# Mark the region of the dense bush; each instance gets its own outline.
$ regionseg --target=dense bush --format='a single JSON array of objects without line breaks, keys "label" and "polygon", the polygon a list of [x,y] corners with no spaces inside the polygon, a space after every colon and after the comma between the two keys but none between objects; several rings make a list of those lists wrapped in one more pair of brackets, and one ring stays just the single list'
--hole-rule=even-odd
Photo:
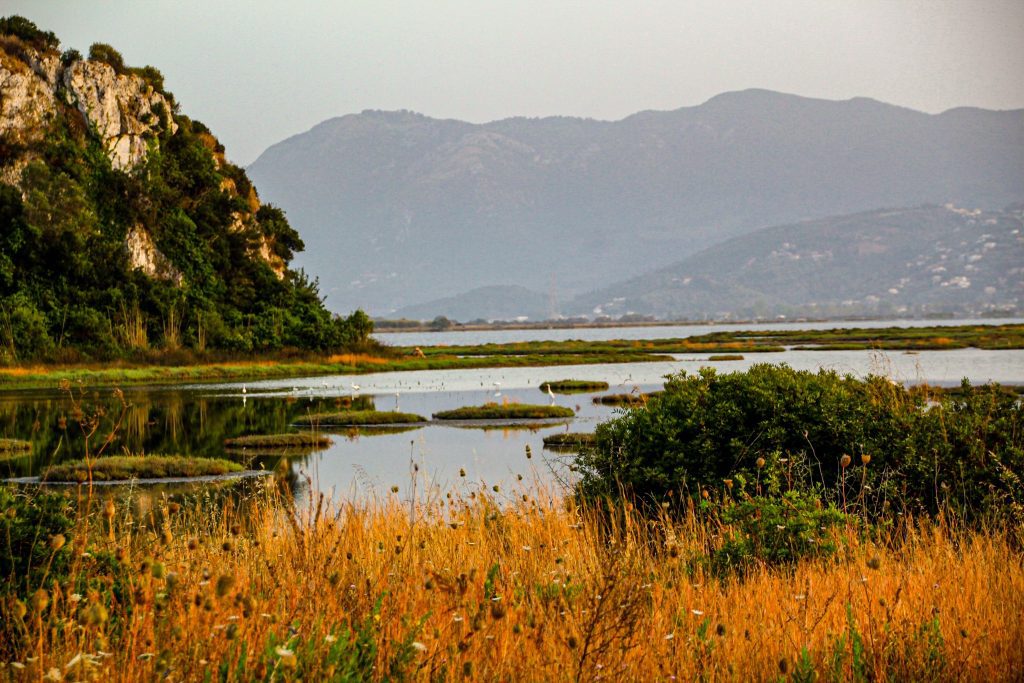
[{"label": "dense bush", "polygon": [[7,17],[0,17],[0,35],[13,36],[38,50],[58,49],[60,42],[54,33],[40,30],[35,23],[21,16],[14,15]]},{"label": "dense bush", "polygon": [[929,403],[924,396],[877,376],[862,380],[826,371],[814,373],[761,363],[744,372],[720,374],[708,368],[693,376],[683,373],[670,378],[663,393],[597,428],[595,446],[582,452],[577,463],[583,475],[578,489],[585,496],[617,496],[621,491],[652,504],[677,491],[690,492],[744,482],[755,488],[770,478],[781,478],[791,490],[818,491],[826,500],[876,516],[886,508],[934,513],[950,504],[969,518],[1019,505],[1024,497],[1019,477],[1024,471],[1024,409],[1015,398],[993,388],[974,388],[963,397],[941,396]]},{"label": "dense bush", "polygon": [[114,48],[108,44],[102,43],[94,43],[90,46],[89,53],[89,59],[95,61],[99,61],[107,64],[112,67],[117,74],[123,74],[127,72],[122,55]]}]

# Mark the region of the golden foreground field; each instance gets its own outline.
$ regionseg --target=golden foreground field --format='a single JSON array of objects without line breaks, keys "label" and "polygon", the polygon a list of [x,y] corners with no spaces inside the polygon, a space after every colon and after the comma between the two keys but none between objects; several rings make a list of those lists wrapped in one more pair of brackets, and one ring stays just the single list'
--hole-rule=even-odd
[{"label": "golden foreground field", "polygon": [[75,533],[48,541],[56,553],[66,541],[72,552],[67,578],[5,608],[7,624],[0,680],[357,680],[361,679],[562,681],[569,680],[1019,680],[1024,670],[1024,571],[1019,530],[965,531],[949,521],[904,521],[872,540],[852,527],[838,531],[839,559],[802,561],[791,567],[756,567],[741,578],[715,579],[694,561],[726,531],[690,513],[650,520],[628,510],[609,523],[607,515],[578,509],[556,497],[480,489],[451,497],[435,493],[414,508],[397,497],[332,508],[323,500],[307,500],[296,514],[268,482],[264,490],[234,504],[185,506],[145,497],[131,506],[81,496]]}]

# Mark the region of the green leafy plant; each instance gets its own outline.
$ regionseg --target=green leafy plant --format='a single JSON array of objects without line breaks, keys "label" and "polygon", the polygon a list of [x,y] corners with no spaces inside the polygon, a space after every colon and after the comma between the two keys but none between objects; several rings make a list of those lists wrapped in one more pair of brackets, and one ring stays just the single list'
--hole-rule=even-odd
[{"label": "green leafy plant", "polygon": [[791,490],[779,496],[759,496],[724,504],[720,514],[724,539],[721,546],[711,552],[708,563],[713,573],[722,576],[734,573],[743,573],[756,565],[792,565],[803,559],[830,557],[837,552],[836,532],[850,523],[849,518],[833,506],[821,506],[818,496]]}]

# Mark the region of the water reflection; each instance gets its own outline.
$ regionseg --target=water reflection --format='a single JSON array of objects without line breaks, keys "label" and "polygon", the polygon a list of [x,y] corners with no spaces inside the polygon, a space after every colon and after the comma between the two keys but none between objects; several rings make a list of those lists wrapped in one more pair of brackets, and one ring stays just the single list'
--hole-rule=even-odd
[{"label": "water reflection", "polygon": [[[908,383],[956,384],[965,376],[976,382],[1024,383],[1024,351],[986,351],[969,349],[915,354],[844,351],[750,354],[742,361],[715,363],[696,353],[670,362],[566,367],[388,373],[257,382],[234,384],[124,390],[123,396],[112,390],[37,391],[0,393],[0,437],[29,439],[33,450],[0,460],[0,477],[33,476],[52,464],[90,454],[133,453],[225,457],[224,439],[251,434],[289,432],[299,416],[350,408],[406,411],[428,416],[441,410],[496,401],[549,404],[551,397],[537,389],[542,382],[566,377],[609,382],[608,391],[554,397],[555,404],[572,408],[576,417],[567,422],[523,425],[488,425],[488,429],[468,429],[461,425],[430,423],[421,427],[367,427],[324,430],[334,442],[324,450],[248,451],[233,455],[250,468],[279,471],[301,499],[319,490],[339,498],[409,495],[415,486],[419,492],[495,486],[513,496],[527,481],[556,486],[572,477],[567,467],[572,454],[543,448],[543,437],[560,432],[592,432],[598,423],[621,409],[592,403],[594,394],[644,392],[660,389],[665,374],[716,364],[721,371],[743,370],[756,362],[786,362],[798,369],[830,368],[859,375],[878,372]],[[495,386],[500,386],[501,397],[494,398]]]}]

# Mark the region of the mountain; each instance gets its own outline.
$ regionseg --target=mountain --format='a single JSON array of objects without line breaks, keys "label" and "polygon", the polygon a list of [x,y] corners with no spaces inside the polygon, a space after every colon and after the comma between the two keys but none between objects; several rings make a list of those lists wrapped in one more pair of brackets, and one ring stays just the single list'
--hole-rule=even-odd
[{"label": "mountain", "polygon": [[940,312],[973,315],[1000,313],[1017,316],[1024,311],[1024,206],[993,212],[961,209],[951,205],[878,210],[763,229],[716,245],[666,268],[579,297],[571,304],[574,311],[612,315],[634,312],[675,319],[686,319],[791,315],[834,317],[854,315],[926,315]]},{"label": "mountain", "polygon": [[152,349],[249,352],[281,348],[330,349],[352,339],[353,330],[364,332],[369,319],[337,320],[324,308],[314,283],[289,267],[291,256],[304,245],[279,208],[262,202],[244,170],[227,162],[223,147],[204,125],[181,114],[158,69],[128,67],[113,46],[95,43],[86,59],[75,50],[59,52],[59,39],[20,16],[0,18],[0,360],[108,358]]},{"label": "mountain", "polygon": [[674,263],[714,244],[764,227],[891,206],[941,204],[997,209],[1024,196],[1024,110],[997,111],[963,108],[931,115],[863,98],[829,101],[758,90],[722,94],[698,106],[663,112],[647,111],[613,122],[563,117],[536,119],[514,118],[483,124],[434,119],[414,113],[370,111],[331,119],[269,148],[247,169],[268,198],[287,209],[310,249],[296,261],[318,276],[329,306],[346,308],[361,304],[377,314],[491,285],[510,284],[548,293],[553,287],[559,300]]}]

